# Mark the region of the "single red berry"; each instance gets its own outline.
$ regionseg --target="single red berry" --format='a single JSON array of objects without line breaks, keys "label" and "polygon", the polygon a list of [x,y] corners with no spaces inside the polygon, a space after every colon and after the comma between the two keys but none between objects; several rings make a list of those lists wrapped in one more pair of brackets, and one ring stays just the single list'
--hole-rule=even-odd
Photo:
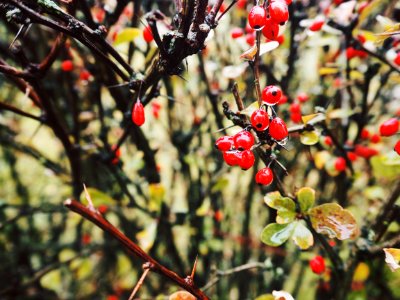
[{"label": "single red berry", "polygon": [[234,27],[231,31],[231,37],[234,39],[238,38],[244,35],[244,32],[242,28],[236,27],[235,29]]},{"label": "single red berry", "polygon": [[146,26],[143,30],[143,38],[147,43],[151,43],[152,42],[154,38],[153,37],[152,31],[150,27],[151,26]]},{"label": "single red berry", "polygon": [[254,136],[248,131],[244,130],[238,133],[233,136],[234,142],[235,148],[241,151],[250,149],[254,144]]},{"label": "single red berry", "polygon": [[363,44],[367,41],[366,37],[362,34],[358,34],[357,37],[358,41],[362,44]]},{"label": "single red berry", "polygon": [[80,80],[87,81],[90,79],[91,75],[91,74],[88,70],[84,69],[80,72],[79,76]]},{"label": "single red berry", "polygon": [[111,161],[112,164],[114,165],[118,164],[121,154],[121,152],[120,148],[116,149],[117,145],[112,145],[111,149],[114,155]]},{"label": "single red berry", "polygon": [[261,109],[258,109],[254,111],[251,116],[251,123],[254,128],[258,131],[264,131],[269,125],[269,118],[268,114],[265,110]]},{"label": "single red berry", "polygon": [[376,150],[372,148],[367,147],[360,145],[356,145],[354,150],[355,154],[366,159],[368,159],[372,157],[373,156],[377,155],[379,152]]},{"label": "single red berry", "polygon": [[265,25],[266,21],[266,11],[262,6],[256,5],[250,11],[248,17],[249,24],[254,30],[258,30],[262,29]]},{"label": "single red berry", "polygon": [[361,130],[361,134],[360,135],[362,139],[369,139],[370,133],[366,128],[364,128]]},{"label": "single red berry", "polygon": [[283,35],[279,35],[276,39],[276,40],[280,45],[284,43],[285,39],[285,36],[282,34]]},{"label": "single red berry", "polygon": [[158,119],[159,117],[161,107],[161,103],[160,105],[159,103],[154,101],[153,103],[152,101],[152,113],[155,118]]},{"label": "single red berry", "polygon": [[108,206],[104,204],[102,204],[98,206],[98,210],[101,214],[105,214],[108,210]]},{"label": "single red berry", "polygon": [[271,169],[267,167],[260,170],[256,173],[255,180],[257,184],[264,185],[270,185],[273,181],[273,173]]},{"label": "single red berry", "polygon": [[74,65],[72,61],[73,60],[65,60],[61,62],[61,67],[62,71],[66,72],[70,72],[74,69]]},{"label": "single red berry", "polygon": [[356,57],[357,53],[355,49],[352,47],[348,47],[346,50],[346,56],[348,60],[351,60],[352,58]]},{"label": "single red berry", "polygon": [[139,99],[138,98],[132,110],[132,120],[135,125],[140,126],[144,124],[145,120],[145,116],[144,109],[143,105]]},{"label": "single red berry", "polygon": [[279,24],[274,22],[271,18],[267,18],[266,21],[264,28],[262,29],[262,33],[267,39],[272,40],[276,40],[279,34]]},{"label": "single red berry", "polygon": [[394,147],[394,151],[398,154],[400,155],[400,140],[398,141],[397,142]]},{"label": "single red berry", "polygon": [[234,146],[234,141],[232,136],[223,136],[216,140],[215,146],[218,150],[223,151],[227,151],[231,150]]},{"label": "single red berry", "polygon": [[332,138],[329,136],[325,136],[324,139],[324,143],[329,146],[332,146],[333,144]]},{"label": "single red berry", "polygon": [[350,161],[355,161],[357,158],[357,154],[353,152],[349,152],[348,151],[347,156]]},{"label": "single red berry", "polygon": [[247,5],[247,0],[241,0],[237,1],[237,4],[236,4],[239,9],[244,9]]},{"label": "single red berry", "polygon": [[309,26],[309,30],[315,32],[321,30],[321,29],[325,22],[324,20],[316,20]]},{"label": "single red berry", "polygon": [[334,165],[336,170],[340,172],[345,171],[346,167],[346,161],[343,157],[339,157],[335,160],[335,164]]},{"label": "single red berry", "polygon": [[377,134],[373,134],[370,138],[370,141],[373,143],[379,143],[381,141],[381,137]]},{"label": "single red berry", "polygon": [[297,113],[298,112],[294,113],[291,113],[290,116],[291,121],[295,123],[300,123],[302,121],[302,117],[301,113]]},{"label": "single red berry", "polygon": [[383,136],[391,136],[397,133],[399,129],[399,122],[396,118],[392,118],[388,120],[381,124],[379,129],[380,131],[380,135]]},{"label": "single red berry", "polygon": [[246,34],[245,39],[246,37],[246,43],[251,46],[253,46],[255,43],[255,35],[252,33],[248,33],[250,34]]},{"label": "single red berry", "polygon": [[278,117],[276,117],[270,122],[269,131],[270,134],[272,138],[279,141],[284,139],[288,136],[288,132],[287,127],[284,121]]},{"label": "single red berry", "polygon": [[335,0],[333,1],[336,5],[340,5],[343,1],[344,0]]},{"label": "single red berry", "polygon": [[119,300],[120,299],[119,296],[115,295],[108,295],[106,299],[107,300]]},{"label": "single red berry", "polygon": [[247,23],[245,27],[245,32],[249,34],[250,33],[255,33],[255,30],[251,27],[249,23]]},{"label": "single red berry", "polygon": [[82,236],[82,239],[81,240],[83,245],[87,245],[91,242],[91,238],[90,234],[86,233],[85,232]]},{"label": "single red berry", "polygon": [[280,105],[284,104],[288,102],[288,97],[284,94],[282,94],[281,98],[278,102],[277,104]]},{"label": "single red berry", "polygon": [[309,96],[305,93],[304,92],[300,92],[297,96],[297,100],[302,103],[307,102],[309,100]]},{"label": "single red berry", "polygon": [[289,17],[288,7],[286,3],[282,1],[275,1],[270,4],[269,9],[270,16],[276,23],[281,24],[285,23],[288,19]]},{"label": "single red berry", "polygon": [[216,212],[215,210],[214,217],[215,221],[220,222],[223,220],[223,214],[221,210],[217,210]]},{"label": "single red berry", "polygon": [[223,152],[223,157],[225,162],[230,166],[234,166],[238,165],[241,158],[241,156],[239,151],[234,150],[232,151],[227,151]]},{"label": "single red berry", "polygon": [[316,274],[321,274],[325,272],[325,261],[323,257],[318,255],[319,256],[316,256],[312,259],[309,262],[310,267],[312,271]]},{"label": "single red berry", "polygon": [[400,52],[398,52],[394,60],[394,63],[399,66],[400,66]]},{"label": "single red berry", "polygon": [[289,108],[289,111],[292,113],[301,113],[301,107],[299,103],[295,102],[291,104]]},{"label": "single red berry", "polygon": [[282,92],[280,88],[276,86],[272,85],[265,87],[263,91],[262,92],[262,100],[268,105],[274,105],[278,103],[282,95]]},{"label": "single red berry", "polygon": [[246,150],[240,153],[239,167],[240,166],[243,170],[247,170],[253,166],[255,161],[255,157],[252,151],[250,150]]}]

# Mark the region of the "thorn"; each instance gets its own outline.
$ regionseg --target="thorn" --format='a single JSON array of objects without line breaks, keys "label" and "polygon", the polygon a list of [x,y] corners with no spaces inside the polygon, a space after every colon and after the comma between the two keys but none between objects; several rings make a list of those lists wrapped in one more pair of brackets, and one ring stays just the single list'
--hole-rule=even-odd
[{"label": "thorn", "polygon": [[91,198],[90,194],[89,194],[85,184],[83,184],[84,189],[85,193],[85,197],[88,202],[88,206],[89,210],[96,212],[97,212],[97,211],[94,206]]},{"label": "thorn", "polygon": [[194,277],[197,266],[198,259],[198,255],[196,255],[196,257],[193,267],[190,277],[193,282],[194,278]]}]

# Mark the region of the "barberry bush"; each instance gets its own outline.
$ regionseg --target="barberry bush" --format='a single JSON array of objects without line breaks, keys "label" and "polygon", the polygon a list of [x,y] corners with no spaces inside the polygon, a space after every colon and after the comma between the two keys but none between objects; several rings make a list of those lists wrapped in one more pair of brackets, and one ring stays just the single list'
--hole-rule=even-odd
[{"label": "barberry bush", "polygon": [[400,129],[400,5],[399,1],[287,0],[248,1],[244,0],[151,1],[130,0],[3,0],[0,6],[0,299],[315,299],[400,299]]}]

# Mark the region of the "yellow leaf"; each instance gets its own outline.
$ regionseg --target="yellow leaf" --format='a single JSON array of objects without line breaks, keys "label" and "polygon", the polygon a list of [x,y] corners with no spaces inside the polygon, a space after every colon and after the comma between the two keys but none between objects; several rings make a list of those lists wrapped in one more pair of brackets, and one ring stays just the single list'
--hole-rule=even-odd
[{"label": "yellow leaf", "polygon": [[128,42],[132,42],[135,38],[141,35],[142,32],[143,31],[137,28],[126,28],[118,32],[115,40],[113,44],[114,44],[114,46],[124,43]]},{"label": "yellow leaf", "polygon": [[312,120],[319,115],[321,114],[311,114],[309,115],[302,116],[302,120],[304,124],[306,124],[310,121]]},{"label": "yellow leaf", "polygon": [[307,145],[313,145],[317,143],[318,143],[319,139],[319,134],[315,131],[305,131],[300,134],[300,140],[302,144]]},{"label": "yellow leaf", "polygon": [[399,269],[400,267],[400,249],[392,248],[384,248],[383,250],[385,253],[385,261],[388,265],[392,272],[393,272]]},{"label": "yellow leaf", "polygon": [[369,267],[366,263],[362,262],[358,264],[354,273],[353,280],[353,281],[360,282],[364,282],[368,277],[370,273],[370,271]]},{"label": "yellow leaf", "polygon": [[336,74],[340,71],[339,70],[338,68],[330,67],[324,67],[319,69],[319,73],[321,76],[325,75],[329,75]]},{"label": "yellow leaf", "polygon": [[326,163],[329,159],[331,156],[329,152],[327,151],[318,151],[314,156],[314,162],[318,170],[319,168],[319,170],[323,169]]},{"label": "yellow leaf", "polygon": [[254,46],[247,50],[242,54],[241,53],[240,58],[242,58],[248,60],[253,60],[255,55],[256,55],[257,51],[257,47],[255,44]]}]

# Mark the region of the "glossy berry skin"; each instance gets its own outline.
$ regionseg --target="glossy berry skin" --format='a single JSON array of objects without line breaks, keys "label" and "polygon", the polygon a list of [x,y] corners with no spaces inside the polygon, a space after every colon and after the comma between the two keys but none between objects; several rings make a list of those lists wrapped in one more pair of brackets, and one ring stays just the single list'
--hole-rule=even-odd
[{"label": "glossy berry skin", "polygon": [[152,33],[150,26],[146,26],[143,30],[143,38],[147,43],[151,43],[153,40],[154,39]]},{"label": "glossy berry skin", "polygon": [[270,16],[272,20],[279,24],[283,24],[284,23],[288,20],[289,16],[288,7],[286,3],[282,1],[275,1],[270,4],[269,9]]},{"label": "glossy berry skin", "polygon": [[370,138],[371,143],[379,143],[381,141],[381,137],[377,134],[373,134]]},{"label": "glossy berry skin", "polygon": [[311,269],[314,273],[319,275],[325,272],[326,267],[325,266],[325,262],[323,257],[318,255],[319,256],[316,256],[312,259],[310,260],[309,264]]},{"label": "glossy berry skin", "polygon": [[347,156],[350,161],[355,161],[357,158],[357,154],[353,152],[349,152],[348,151]]},{"label": "glossy berry skin", "polygon": [[242,131],[238,133],[233,136],[234,142],[235,148],[241,151],[245,150],[249,150],[254,144],[254,136],[249,132],[245,130]]},{"label": "glossy berry skin", "polygon": [[295,102],[291,104],[289,110],[292,113],[301,113],[301,107],[299,103]]},{"label": "glossy berry skin", "polygon": [[346,167],[346,160],[342,157],[338,157],[335,162],[334,166],[337,171],[341,172],[345,171]]},{"label": "glossy berry skin", "polygon": [[236,39],[244,35],[244,32],[242,28],[236,27],[237,28],[233,28],[231,32],[231,37],[234,39]]},{"label": "glossy berry skin", "polygon": [[269,125],[269,118],[268,114],[265,110],[261,109],[258,109],[253,112],[251,116],[251,123],[255,130],[256,129],[258,131],[264,131]]},{"label": "glossy berry skin", "polygon": [[310,31],[317,32],[317,31],[321,30],[321,29],[325,22],[324,20],[316,20],[310,25],[309,29]]},{"label": "glossy berry skin", "polygon": [[259,5],[255,6],[250,10],[248,17],[249,25],[255,30],[260,30],[265,26],[266,20],[266,10],[261,6],[257,6]]},{"label": "glossy berry skin", "polygon": [[400,52],[398,52],[394,60],[394,63],[399,66],[400,66]]},{"label": "glossy berry skin", "polygon": [[257,184],[264,185],[270,185],[273,181],[273,173],[271,169],[267,167],[258,171],[255,177],[255,180]]},{"label": "glossy berry skin", "polygon": [[132,120],[134,124],[138,126],[142,126],[144,124],[145,120],[144,108],[143,105],[139,99],[138,99],[135,104],[132,110]]},{"label": "glossy berry skin", "polygon": [[329,136],[325,136],[324,139],[324,143],[328,146],[332,146],[333,144],[332,138]]},{"label": "glossy berry skin", "polygon": [[240,160],[241,160],[241,153],[238,151],[235,150],[231,151],[227,151],[223,152],[223,157],[225,162],[230,166],[234,166],[238,165]]},{"label": "glossy berry skin", "polygon": [[272,19],[268,18],[266,21],[264,28],[262,29],[262,33],[267,39],[272,40],[276,40],[279,34],[279,24],[273,21]]},{"label": "glossy berry skin", "polygon": [[400,140],[398,141],[397,142],[394,147],[394,151],[399,155],[400,155]]},{"label": "glossy berry skin", "polygon": [[362,139],[369,139],[370,133],[366,128],[363,128],[361,131],[360,135]]},{"label": "glossy berry skin", "polygon": [[255,161],[255,157],[252,151],[250,150],[246,150],[240,153],[239,167],[240,166],[242,170],[247,170],[253,166]]},{"label": "glossy berry skin", "polygon": [[276,86],[271,85],[266,87],[265,87],[263,91],[262,92],[262,100],[268,105],[274,105],[278,103],[282,95],[282,92],[280,88]]},{"label": "glossy berry skin", "polygon": [[291,121],[295,123],[300,123],[302,119],[302,117],[301,113],[291,113],[290,116]]},{"label": "glossy berry skin", "polygon": [[281,119],[277,117],[270,122],[269,130],[270,136],[274,139],[279,141],[284,139],[288,136],[288,132],[287,127],[284,121]]},{"label": "glossy berry skin", "polygon": [[231,150],[234,146],[234,142],[233,137],[229,136],[223,136],[216,140],[215,146],[218,150],[223,151],[227,151]]},{"label": "glossy berry skin", "polygon": [[74,68],[74,66],[72,60],[64,60],[63,62],[62,60],[61,67],[62,71],[67,72],[71,72]]},{"label": "glossy berry skin", "polygon": [[88,70],[84,69],[80,72],[79,76],[80,80],[87,81],[90,79],[91,75],[91,74]]},{"label": "glossy berry skin", "polygon": [[391,136],[397,133],[399,129],[399,122],[396,118],[392,118],[388,120],[381,124],[379,129],[381,137],[382,136]]}]

